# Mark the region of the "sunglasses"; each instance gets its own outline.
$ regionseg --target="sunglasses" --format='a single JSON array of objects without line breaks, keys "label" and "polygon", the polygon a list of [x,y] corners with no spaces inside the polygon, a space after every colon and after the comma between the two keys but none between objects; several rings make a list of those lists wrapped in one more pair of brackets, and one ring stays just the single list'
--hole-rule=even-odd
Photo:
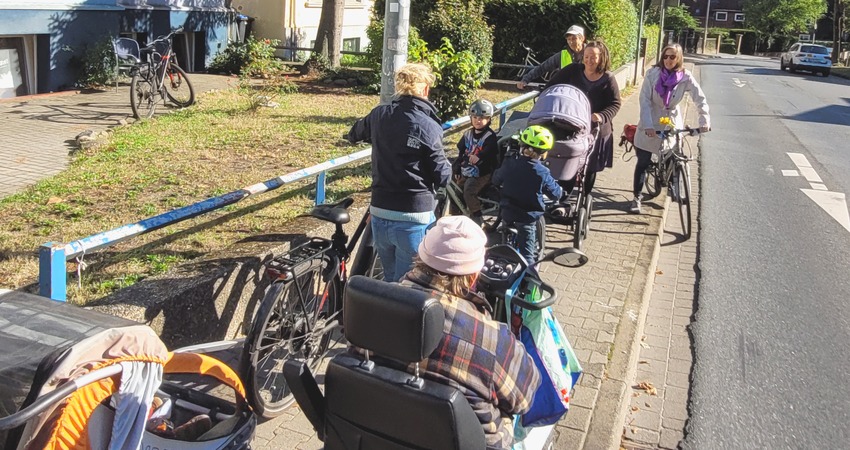
[{"label": "sunglasses", "polygon": [[662,59],[668,59],[672,60],[676,59],[677,55],[673,54],[665,54],[667,55],[663,55]]}]

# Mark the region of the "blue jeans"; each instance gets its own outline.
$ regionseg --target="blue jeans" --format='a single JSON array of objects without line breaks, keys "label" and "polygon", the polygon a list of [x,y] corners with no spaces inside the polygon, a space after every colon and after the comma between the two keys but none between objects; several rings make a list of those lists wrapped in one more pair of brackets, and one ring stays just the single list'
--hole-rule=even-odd
[{"label": "blue jeans", "polygon": [[515,245],[520,254],[531,264],[535,263],[537,258],[536,251],[537,243],[536,222],[528,223],[515,223],[509,224],[517,229],[517,233]]},{"label": "blue jeans", "polygon": [[396,282],[411,269],[414,257],[418,252],[418,247],[424,237],[426,229],[429,224],[389,220],[373,216],[371,218],[371,224],[374,240],[374,245],[382,264],[384,272],[384,280],[390,282]]}]

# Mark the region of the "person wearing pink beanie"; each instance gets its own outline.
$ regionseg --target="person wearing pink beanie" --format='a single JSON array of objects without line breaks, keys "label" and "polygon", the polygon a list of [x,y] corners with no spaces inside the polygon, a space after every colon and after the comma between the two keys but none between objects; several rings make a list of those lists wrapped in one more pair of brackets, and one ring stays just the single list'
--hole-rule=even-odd
[{"label": "person wearing pink beanie", "polygon": [[424,377],[455,387],[468,399],[484,430],[488,449],[510,449],[514,441],[512,416],[529,411],[541,377],[533,361],[521,343],[517,341],[506,324],[493,320],[490,313],[492,309],[487,300],[476,294],[474,286],[485,259],[486,235],[474,221],[465,216],[450,216],[439,219],[431,229],[427,231],[418,249],[413,268],[402,278],[400,284],[429,292],[441,302],[445,312],[444,335],[438,347],[420,365]]}]

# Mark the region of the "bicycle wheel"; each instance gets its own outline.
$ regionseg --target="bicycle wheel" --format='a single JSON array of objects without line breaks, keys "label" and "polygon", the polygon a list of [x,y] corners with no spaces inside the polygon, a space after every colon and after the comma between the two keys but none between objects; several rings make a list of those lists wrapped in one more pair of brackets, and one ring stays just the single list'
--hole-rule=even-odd
[{"label": "bicycle wheel", "polygon": [[136,119],[149,118],[153,116],[158,102],[159,97],[156,92],[152,78],[148,69],[141,69],[138,73],[134,74],[131,80],[130,94],[131,98],[131,108]]},{"label": "bicycle wheel", "polygon": [[361,236],[359,244],[351,266],[350,275],[364,275],[371,278],[383,280],[383,270],[380,258],[374,246],[374,241],[370,224],[367,224]]},{"label": "bicycle wheel", "polygon": [[258,310],[246,339],[242,354],[241,367],[249,400],[256,412],[266,419],[280,415],[295,399],[283,376],[283,367],[286,360],[293,359],[305,361],[312,372],[317,373],[323,358],[330,346],[332,337],[341,339],[339,331],[323,329],[333,320],[339,319],[338,313],[341,309],[341,290],[337,276],[327,283],[323,281],[322,273],[331,260],[327,257],[321,264],[317,264],[291,281],[272,283]]},{"label": "bicycle wheel", "polygon": [[539,258],[545,253],[546,239],[546,221],[545,216],[541,216],[536,223],[536,232],[537,238],[536,253],[536,257]]},{"label": "bicycle wheel", "polygon": [[646,193],[641,196],[645,200],[652,199],[656,197],[660,194],[662,182],[661,181],[661,168],[658,162],[652,162],[646,170],[646,179],[645,183]]},{"label": "bicycle wheel", "polygon": [[588,218],[588,211],[586,207],[582,205],[579,208],[573,227],[573,232],[574,236],[573,241],[574,249],[582,250],[588,227],[587,228]]},{"label": "bicycle wheel", "polygon": [[692,232],[691,192],[689,172],[689,168],[686,162],[679,162],[676,167],[677,183],[676,189],[677,193],[677,200],[679,204],[679,211],[682,227],[683,237],[685,240],[690,239]]},{"label": "bicycle wheel", "polygon": [[195,102],[195,93],[193,87],[184,70],[174,63],[168,65],[164,83],[168,99],[177,106],[182,108],[190,106]]}]

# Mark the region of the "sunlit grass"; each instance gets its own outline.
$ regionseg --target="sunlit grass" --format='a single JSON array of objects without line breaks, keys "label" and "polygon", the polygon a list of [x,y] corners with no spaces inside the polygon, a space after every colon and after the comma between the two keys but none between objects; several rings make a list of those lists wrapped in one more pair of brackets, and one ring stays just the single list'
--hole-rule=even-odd
[{"label": "sunlit grass", "polygon": [[[116,129],[106,146],[78,152],[67,170],[0,201],[0,288],[35,288],[38,270],[37,248],[45,242],[69,242],[264,181],[360,149],[344,143],[340,139],[354,121],[366,114],[378,103],[378,97],[341,90],[310,87],[310,91],[277,96],[277,108],[254,108],[245,90],[233,89],[200,94],[197,106]],[[83,257],[88,266],[79,281],[75,275],[69,276],[68,291],[70,301],[81,303],[98,298],[150,276],[166,272],[171,266],[221,249],[255,234],[285,232],[288,221],[312,207],[311,179],[222,209],[130,240]],[[368,164],[332,173],[328,193],[329,200],[369,189],[370,180]],[[518,95],[512,92],[482,91],[481,96],[496,103]],[[76,261],[69,261],[69,270],[76,270]],[[452,145],[460,136],[451,136]]]}]

